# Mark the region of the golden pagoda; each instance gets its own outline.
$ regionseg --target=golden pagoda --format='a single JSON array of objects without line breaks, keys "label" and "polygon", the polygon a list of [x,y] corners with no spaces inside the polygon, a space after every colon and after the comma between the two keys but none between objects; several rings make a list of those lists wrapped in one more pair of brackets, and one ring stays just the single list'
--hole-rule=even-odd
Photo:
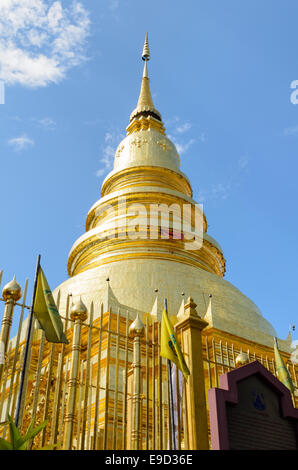
[{"label": "golden pagoda", "polygon": [[[42,437],[41,444],[58,443],[62,449],[185,449],[208,448],[208,416],[207,389],[218,385],[221,374],[247,362],[258,360],[276,375],[272,339],[278,335],[254,303],[224,278],[226,261],[221,246],[207,231],[206,215],[194,199],[190,181],[180,168],[180,159],[175,146],[167,136],[160,112],[155,107],[150,90],[148,63],[150,56],[147,34],[142,55],[144,67],[137,107],[131,113],[126,136],[119,144],[115,153],[113,169],[103,181],[99,200],[89,210],[86,220],[86,231],[71,247],[67,265],[69,278],[56,288],[54,294],[70,345],[51,345],[45,341],[41,330],[36,329],[32,337],[31,365],[28,370],[26,392],[23,397],[21,415],[24,424],[34,414],[38,419],[49,418],[51,424]],[[164,300],[167,299],[169,316],[177,331],[191,374],[189,381],[176,390],[176,406],[182,410],[177,419],[177,441],[175,445],[169,431],[169,393],[166,364],[159,354],[160,338],[160,323]],[[279,346],[293,381],[297,387],[297,366],[290,362],[291,334],[285,340],[279,339]],[[3,388],[5,395],[0,412],[3,421],[5,412],[13,406],[17,385]],[[10,350],[15,372],[20,357],[14,361],[13,351],[20,351],[24,340],[25,321],[19,337],[11,340]],[[178,225],[187,206],[187,229],[182,235]],[[298,407],[297,392],[291,397]],[[11,371],[3,372],[8,382]],[[196,214],[201,223],[195,226]],[[197,409],[201,418],[196,422]],[[5,409],[5,399],[10,403]]]},{"label": "golden pagoda", "polygon": [[[90,208],[86,221],[86,231],[72,246],[68,259],[68,272],[70,277],[57,288],[60,292],[62,305],[65,297],[71,292],[73,299],[81,295],[85,303],[93,301],[95,306],[103,301],[127,308],[130,312],[141,312],[142,316],[149,314],[160,316],[164,297],[168,299],[170,315],[177,315],[183,300],[181,293],[194,298],[198,306],[199,314],[209,322],[208,329],[214,329],[272,348],[272,337],[278,336],[255,304],[224,278],[226,261],[222,249],[217,241],[207,233],[207,221],[203,213],[203,244],[198,250],[186,250],[184,241],[173,237],[153,239],[141,230],[134,239],[123,236],[123,226],[118,222],[121,217],[121,200],[125,200],[128,206],[141,205],[147,209],[153,204],[165,204],[170,207],[174,204],[181,207],[186,204],[195,207],[196,203],[192,198],[193,193],[190,181],[180,168],[180,159],[174,144],[167,138],[161,115],[154,105],[151,95],[147,67],[150,56],[147,35],[142,56],[145,62],[139,98],[136,107],[131,114],[126,136],[119,144],[115,154],[113,170],[106,176],[101,189],[101,198]],[[279,342],[283,350],[289,352],[289,340]],[[112,209],[117,205],[118,212]]]}]

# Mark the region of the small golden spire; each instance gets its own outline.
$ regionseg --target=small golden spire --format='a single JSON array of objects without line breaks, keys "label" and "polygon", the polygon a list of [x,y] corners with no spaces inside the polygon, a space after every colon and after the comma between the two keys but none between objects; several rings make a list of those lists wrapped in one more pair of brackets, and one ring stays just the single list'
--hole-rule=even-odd
[{"label": "small golden spire", "polygon": [[148,39],[148,33],[146,33],[145,41],[142,54],[142,59],[145,61],[143,73],[140,93],[136,109],[132,112],[130,118],[130,122],[135,118],[141,115],[147,116],[149,115],[160,121],[161,121],[161,115],[154,107],[150,89],[148,73],[147,66],[147,61],[150,60],[150,53]]}]

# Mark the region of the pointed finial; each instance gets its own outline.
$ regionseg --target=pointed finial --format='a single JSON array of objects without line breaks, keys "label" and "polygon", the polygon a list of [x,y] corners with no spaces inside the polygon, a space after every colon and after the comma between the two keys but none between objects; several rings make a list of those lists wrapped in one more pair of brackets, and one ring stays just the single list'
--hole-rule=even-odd
[{"label": "pointed finial", "polygon": [[150,60],[150,53],[148,39],[148,32],[146,35],[142,55],[142,59],[145,61],[139,97],[136,108],[133,111],[130,116],[130,123],[126,130],[130,134],[143,128],[147,130],[151,128],[156,130],[165,135],[165,130],[163,125],[161,116],[158,110],[154,106],[150,89],[148,72],[147,69],[147,61]]},{"label": "pointed finial", "polygon": [[142,58],[145,62],[146,61],[150,60],[150,54],[148,38],[148,31],[146,34],[143,50],[142,54]]},{"label": "pointed finial", "polygon": [[135,336],[141,336],[144,334],[145,326],[139,316],[139,314],[138,313],[134,321],[130,326],[129,330],[129,334]]},{"label": "pointed finial", "polygon": [[71,319],[75,320],[80,319],[78,320],[85,321],[87,318],[87,308],[82,300],[81,296],[80,295],[79,299],[72,303],[70,314]]},{"label": "pointed finial", "polygon": [[16,276],[14,274],[13,280],[4,286],[2,293],[3,299],[6,301],[11,299],[15,301],[16,303],[22,296],[22,290],[20,286],[17,282],[16,280]]}]

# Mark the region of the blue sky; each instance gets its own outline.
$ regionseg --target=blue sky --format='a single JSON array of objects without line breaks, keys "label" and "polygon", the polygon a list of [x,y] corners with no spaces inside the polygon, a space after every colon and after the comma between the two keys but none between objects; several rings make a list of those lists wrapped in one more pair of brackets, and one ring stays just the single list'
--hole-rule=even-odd
[{"label": "blue sky", "polygon": [[298,33],[297,26],[298,4],[293,1],[190,0],[186,1],[84,0],[2,0],[0,7],[0,78],[5,85],[5,104],[0,105],[0,141],[1,163],[0,199],[2,224],[1,231],[0,264],[6,283],[15,273],[21,285],[28,276],[32,285],[37,253],[42,255],[42,264],[52,288],[67,278],[66,265],[68,253],[73,243],[83,233],[87,211],[99,197],[101,182],[111,168],[113,152],[124,135],[130,113],[136,105],[142,72],[141,54],[145,33],[149,31],[151,55],[149,70],[154,104],[161,113],[169,135],[175,143],[180,154],[183,171],[190,177],[196,201],[203,203],[209,225],[208,231],[222,245],[227,262],[227,278],[254,301],[282,338],[287,336],[289,325],[297,320],[298,293],[297,284],[297,178],[298,106],[291,102],[291,83],[298,78]]}]

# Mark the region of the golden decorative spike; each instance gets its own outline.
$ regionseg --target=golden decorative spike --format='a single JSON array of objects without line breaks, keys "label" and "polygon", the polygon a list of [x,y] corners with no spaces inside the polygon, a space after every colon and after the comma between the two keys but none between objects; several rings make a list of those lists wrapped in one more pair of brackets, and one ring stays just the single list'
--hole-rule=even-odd
[{"label": "golden decorative spike", "polygon": [[148,31],[146,34],[143,50],[142,57],[142,59],[145,61],[150,60],[150,53],[148,39]]}]

